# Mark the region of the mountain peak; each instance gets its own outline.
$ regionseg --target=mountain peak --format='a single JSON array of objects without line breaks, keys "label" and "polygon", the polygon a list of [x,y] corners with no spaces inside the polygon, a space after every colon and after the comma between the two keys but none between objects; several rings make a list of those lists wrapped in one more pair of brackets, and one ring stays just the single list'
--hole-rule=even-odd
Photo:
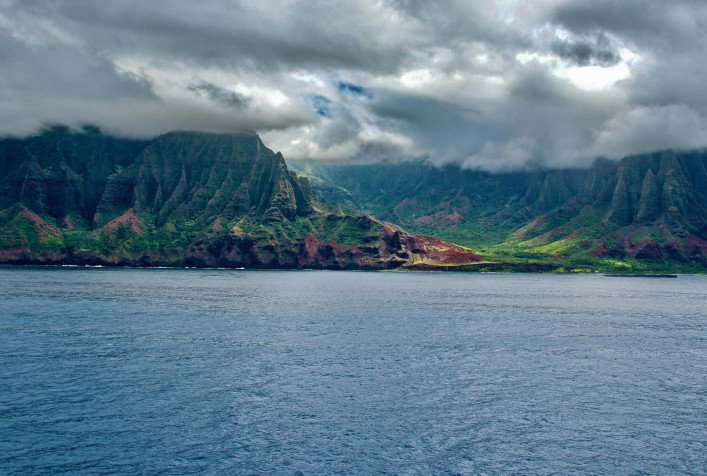
[{"label": "mountain peak", "polygon": [[139,143],[98,134],[73,134],[69,131],[56,131],[40,137],[12,143],[0,141],[0,158],[7,173],[0,181],[0,262],[199,266],[282,268],[386,269],[415,264],[430,267],[479,261],[479,257],[467,248],[390,231],[386,225],[340,205],[320,203],[307,179],[290,172],[281,153],[272,152],[255,133],[213,133],[178,131]]}]

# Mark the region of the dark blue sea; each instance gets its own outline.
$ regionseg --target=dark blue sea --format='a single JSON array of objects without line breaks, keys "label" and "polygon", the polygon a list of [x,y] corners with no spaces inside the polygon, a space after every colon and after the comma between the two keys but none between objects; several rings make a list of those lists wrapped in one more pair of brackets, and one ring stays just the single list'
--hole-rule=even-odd
[{"label": "dark blue sea", "polygon": [[0,267],[0,474],[176,474],[366,474],[707,474],[707,276],[681,276],[676,279],[621,278],[592,275],[563,275],[143,269]]}]

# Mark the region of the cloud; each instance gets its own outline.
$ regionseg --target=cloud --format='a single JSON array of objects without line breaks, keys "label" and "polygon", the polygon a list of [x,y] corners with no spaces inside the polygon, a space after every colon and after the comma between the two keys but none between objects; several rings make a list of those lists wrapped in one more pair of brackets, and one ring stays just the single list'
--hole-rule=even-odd
[{"label": "cloud", "polygon": [[593,40],[571,41],[557,41],[552,44],[552,51],[559,57],[570,61],[580,66],[599,65],[604,67],[617,65],[621,60],[621,55],[605,34],[600,34]]},{"label": "cloud", "polygon": [[145,76],[118,70],[112,62],[100,57],[90,56],[62,44],[45,47],[33,47],[0,30],[0,56],[4,70],[0,78],[0,102],[4,105],[0,110],[0,134],[19,134],[33,132],[47,122],[89,123],[117,106],[127,109],[140,105],[160,102],[153,90],[151,80]]},{"label": "cloud", "polygon": [[707,4],[699,0],[626,0],[619,2],[608,0],[597,0],[590,2],[579,0],[570,0],[559,4],[551,13],[549,20],[571,31],[582,33],[609,32],[628,41],[638,47],[651,50],[674,49],[678,50],[704,42],[704,25],[707,18]]},{"label": "cloud", "polygon": [[193,92],[200,96],[204,96],[216,103],[229,108],[244,109],[249,105],[250,99],[248,96],[231,91],[204,80],[198,79],[194,79],[187,87],[188,90]]},{"label": "cloud", "polygon": [[619,158],[626,155],[645,152],[649,152],[667,148],[676,149],[691,149],[704,147],[707,142],[707,116],[700,113],[685,105],[667,105],[669,106],[638,107],[615,117],[606,122],[603,129],[598,133],[593,149],[594,155],[614,158]]},{"label": "cloud", "polygon": [[484,144],[481,150],[468,157],[462,162],[462,166],[466,168],[477,169],[493,172],[506,172],[533,167],[532,159],[537,156],[534,150],[536,146],[535,142],[531,138],[525,137],[521,137],[501,143],[488,142]]},{"label": "cloud", "polygon": [[372,94],[365,88],[361,86],[346,82],[339,82],[338,87],[339,91],[350,93],[354,95],[361,96],[368,98],[372,98]]},{"label": "cloud", "polygon": [[319,115],[323,117],[331,117],[331,107],[332,101],[327,98],[326,96],[316,95],[310,95],[306,97],[307,102],[314,112]]},{"label": "cloud", "polygon": [[425,157],[436,163],[454,162],[487,170],[586,165],[597,155],[616,157],[648,149],[705,147],[707,139],[701,132],[707,112],[707,64],[702,60],[707,47],[707,3],[695,0],[611,0],[464,1],[380,0],[309,2],[298,0],[207,0],[197,3],[171,0],[94,2],[90,0],[0,0],[0,57],[4,69],[0,81],[0,135],[33,133],[45,122],[61,122],[73,126],[91,122],[110,132],[144,136],[176,129],[223,131],[246,129],[260,132],[267,144],[293,159],[366,160]]}]

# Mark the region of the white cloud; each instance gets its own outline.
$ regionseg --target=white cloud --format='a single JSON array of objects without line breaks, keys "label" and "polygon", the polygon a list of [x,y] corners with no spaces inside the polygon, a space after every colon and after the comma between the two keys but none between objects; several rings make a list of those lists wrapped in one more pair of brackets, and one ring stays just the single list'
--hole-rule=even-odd
[{"label": "white cloud", "polygon": [[272,146],[291,158],[354,160],[422,156],[436,162],[453,161],[488,170],[503,170],[534,165],[575,166],[590,162],[596,154],[615,156],[666,147],[698,147],[707,145],[704,123],[707,112],[707,64],[702,60],[707,46],[707,4],[692,1],[640,0],[585,2],[581,0],[483,1],[362,0],[357,2],[310,2],[265,0],[241,2],[205,0],[197,5],[190,2],[119,0],[101,3],[90,0],[0,0],[0,56],[3,60],[3,74],[0,78],[0,134],[28,134],[48,120],[76,125],[90,121],[120,134],[149,135],[177,128],[220,131],[255,129]]},{"label": "white cloud", "polygon": [[566,79],[579,88],[586,90],[598,90],[605,89],[612,86],[618,81],[629,78],[631,74],[629,68],[626,64],[622,63],[611,67],[589,66],[562,66],[554,69],[553,74],[560,78]]},{"label": "white cloud", "polygon": [[707,116],[701,114],[686,105],[670,105],[666,106],[638,107],[623,112],[610,119],[599,132],[592,150],[594,155],[618,158],[630,154],[667,149],[688,149],[705,147],[707,143]]},{"label": "white cloud", "polygon": [[461,164],[465,168],[478,169],[493,172],[506,172],[525,168],[533,165],[532,161],[536,154],[534,150],[536,147],[534,140],[528,137],[521,137],[505,142],[500,143],[496,142],[486,142],[480,151],[466,158]]}]

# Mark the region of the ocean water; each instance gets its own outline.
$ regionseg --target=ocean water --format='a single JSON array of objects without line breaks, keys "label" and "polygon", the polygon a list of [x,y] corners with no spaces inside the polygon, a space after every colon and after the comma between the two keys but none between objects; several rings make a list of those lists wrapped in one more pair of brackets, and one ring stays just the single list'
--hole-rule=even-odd
[{"label": "ocean water", "polygon": [[707,276],[681,276],[677,279],[616,278],[590,275],[563,275],[131,269],[0,267],[0,474],[573,474],[707,474]]}]

